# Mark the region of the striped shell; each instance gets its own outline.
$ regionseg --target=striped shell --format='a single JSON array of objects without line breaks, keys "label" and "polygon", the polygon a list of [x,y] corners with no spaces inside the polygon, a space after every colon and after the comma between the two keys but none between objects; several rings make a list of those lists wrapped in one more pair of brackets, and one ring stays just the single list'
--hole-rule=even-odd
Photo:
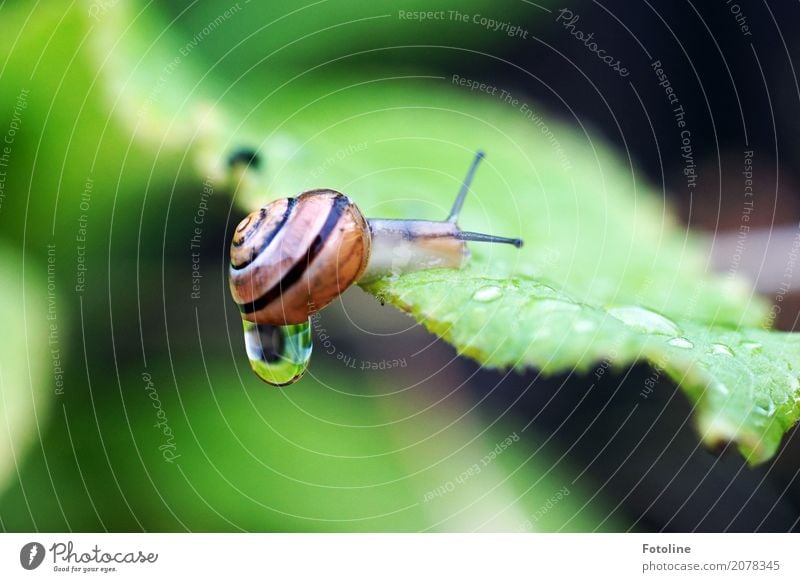
[{"label": "striped shell", "polygon": [[370,234],[366,220],[357,207],[347,196],[333,190],[321,189],[305,192],[297,198],[279,199],[248,215],[236,228],[231,248],[230,283],[231,291],[244,319],[257,323],[277,326],[305,323],[311,314],[325,307],[363,274],[369,258]]}]

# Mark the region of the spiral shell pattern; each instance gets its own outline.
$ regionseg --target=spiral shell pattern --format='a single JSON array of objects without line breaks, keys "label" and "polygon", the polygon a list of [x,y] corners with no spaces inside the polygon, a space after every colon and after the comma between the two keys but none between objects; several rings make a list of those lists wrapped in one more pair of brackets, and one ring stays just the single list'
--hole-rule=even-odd
[{"label": "spiral shell pattern", "polygon": [[345,195],[332,190],[322,189],[305,192],[297,198],[279,199],[248,215],[236,228],[231,246],[230,281],[231,292],[240,309],[243,318],[254,323],[274,325],[292,325],[306,322],[311,314],[325,307],[363,274],[368,262],[370,250],[370,231],[366,220],[356,205]]}]

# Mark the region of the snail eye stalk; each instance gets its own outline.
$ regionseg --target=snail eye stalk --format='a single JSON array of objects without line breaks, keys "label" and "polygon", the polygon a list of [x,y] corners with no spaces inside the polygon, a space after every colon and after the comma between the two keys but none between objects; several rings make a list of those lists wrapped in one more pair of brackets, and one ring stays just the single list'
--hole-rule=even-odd
[{"label": "snail eye stalk", "polygon": [[[478,150],[474,158],[448,217],[446,222],[457,223],[465,199],[475,175],[478,166],[485,156],[485,154],[482,150]],[[523,245],[522,239],[516,238],[510,238],[480,233],[464,231],[459,231],[459,239],[465,241],[483,242],[505,244],[510,244],[520,249]]]},{"label": "snail eye stalk", "polygon": [[475,175],[478,166],[485,156],[485,154],[482,150],[478,150],[469,169],[464,181],[457,196],[447,220],[448,222],[457,223],[465,199]]}]

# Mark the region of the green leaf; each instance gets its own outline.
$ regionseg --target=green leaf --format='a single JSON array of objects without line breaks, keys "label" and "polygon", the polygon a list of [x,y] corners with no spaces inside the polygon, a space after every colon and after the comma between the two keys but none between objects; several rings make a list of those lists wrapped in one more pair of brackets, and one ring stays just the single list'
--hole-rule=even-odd
[{"label": "green leaf", "polygon": [[[733,440],[753,464],[769,459],[775,452],[784,433],[795,423],[800,413],[800,372],[793,363],[800,360],[800,335],[748,328],[732,329],[710,326],[691,321],[669,319],[658,313],[635,305],[604,308],[576,302],[564,293],[525,277],[487,277],[474,266],[460,271],[427,271],[373,284],[368,289],[411,313],[424,326],[456,346],[460,352],[490,366],[522,369],[533,366],[548,374],[576,370],[602,377],[607,366],[621,367],[645,359],[677,381],[695,404],[699,430],[704,441],[712,448]],[[643,386],[641,395],[647,398],[653,386]]]},{"label": "green leaf", "polygon": [[[264,149],[275,164],[267,177],[269,196],[292,195],[311,187],[332,187],[350,195],[368,216],[444,218],[475,149],[485,149],[488,157],[473,186],[461,223],[463,228],[526,239],[523,250],[471,244],[473,256],[468,268],[401,275],[373,283],[365,289],[408,312],[463,353],[490,367],[538,368],[549,374],[574,369],[588,373],[606,360],[618,368],[642,360],[664,369],[696,404],[698,425],[703,440],[710,446],[733,440],[752,464],[772,457],[783,433],[799,418],[796,336],[763,330],[768,308],[741,277],[717,275],[707,270],[708,242],[678,225],[660,196],[597,137],[547,118],[534,103],[513,106],[437,84],[417,84],[404,80],[379,80],[364,84],[312,84],[294,87],[293,96],[303,95],[302,102],[271,101],[268,116],[281,112],[272,132],[265,136]],[[264,203],[264,191],[250,190],[241,201],[247,209]],[[275,139],[284,132],[298,140]]]},{"label": "green leaf", "polygon": [[[4,426],[0,433],[0,494],[18,470],[28,449],[37,439],[50,411],[53,389],[61,389],[63,374],[63,352],[58,338],[64,334],[64,325],[57,317],[57,312],[48,310],[43,279],[35,274],[23,278],[24,269],[20,260],[6,245],[0,244],[0,310],[0,328],[15,337],[14,341],[5,342],[0,350],[0,422]],[[57,306],[57,301],[53,295],[51,306]]]}]

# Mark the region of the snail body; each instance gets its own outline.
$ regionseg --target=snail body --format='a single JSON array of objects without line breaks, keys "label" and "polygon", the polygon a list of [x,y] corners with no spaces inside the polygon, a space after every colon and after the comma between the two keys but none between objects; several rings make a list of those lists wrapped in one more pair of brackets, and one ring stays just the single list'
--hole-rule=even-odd
[{"label": "snail body", "polygon": [[[299,373],[282,381],[267,374],[274,367],[271,363],[295,352],[286,346],[286,337],[300,337],[299,325],[308,325],[309,316],[326,306],[354,283],[388,275],[435,268],[460,268],[470,256],[465,241],[497,242],[521,246],[522,240],[462,231],[457,224],[457,219],[476,168],[484,154],[478,152],[448,218],[444,221],[379,219],[366,219],[354,201],[342,193],[328,189],[309,190],[294,198],[277,199],[244,218],[235,230],[230,251],[230,290],[244,321],[247,349],[254,371],[267,382],[282,385],[296,381],[302,373],[310,353],[310,330],[302,339],[304,362],[298,361]],[[277,333],[277,343],[270,351],[263,348],[265,330],[287,330],[290,325],[294,335]]]}]

